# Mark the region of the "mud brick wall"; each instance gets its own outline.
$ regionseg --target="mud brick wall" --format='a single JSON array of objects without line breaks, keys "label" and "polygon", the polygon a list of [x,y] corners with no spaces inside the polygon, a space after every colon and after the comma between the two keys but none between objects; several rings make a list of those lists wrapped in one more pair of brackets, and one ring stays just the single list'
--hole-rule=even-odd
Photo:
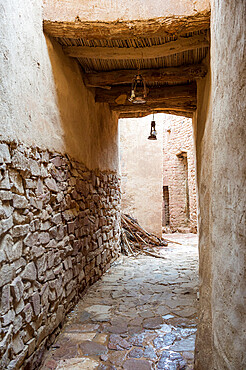
[{"label": "mud brick wall", "polygon": [[[192,123],[192,119],[188,118],[169,115],[165,115],[163,123],[163,186],[168,186],[169,196],[169,212],[170,222],[169,226],[172,231],[177,231],[181,232],[186,231],[197,232],[197,208],[196,185],[196,177],[195,158]],[[185,173],[184,160],[179,156],[182,152],[186,153],[187,157],[185,160],[188,168],[188,174]],[[188,185],[189,192],[189,218],[187,218],[187,191],[186,186]],[[165,216],[163,221],[163,226],[165,226]],[[187,184],[185,179],[187,174]],[[164,208],[162,213],[165,214]]]},{"label": "mud brick wall", "polygon": [[45,346],[54,339],[64,319],[65,313],[71,309],[85,289],[99,278],[109,268],[110,264],[119,254],[119,240],[120,220],[119,216],[120,198],[119,180],[116,173],[90,171],[82,164],[72,160],[68,157],[35,148],[29,148],[14,142],[8,143],[0,143],[0,279],[1,315],[0,328],[1,332],[0,343],[0,368],[18,368],[22,365],[27,368],[35,368]]}]

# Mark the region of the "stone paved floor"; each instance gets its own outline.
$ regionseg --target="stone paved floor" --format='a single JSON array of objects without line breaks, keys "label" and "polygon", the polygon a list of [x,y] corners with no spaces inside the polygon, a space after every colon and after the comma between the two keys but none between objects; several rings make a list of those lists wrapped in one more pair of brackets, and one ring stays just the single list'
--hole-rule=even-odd
[{"label": "stone paved floor", "polygon": [[197,236],[192,234],[170,234],[167,238],[181,242],[182,246],[169,243],[168,247],[162,249],[162,254],[167,259],[159,259],[147,256],[131,257],[121,257],[100,281],[94,284],[70,314],[62,332],[58,337],[56,342],[47,353],[44,359],[42,370],[53,369],[94,369],[103,370],[124,369],[129,370],[166,369],[192,369],[194,344],[195,340],[198,278],[198,263]]}]

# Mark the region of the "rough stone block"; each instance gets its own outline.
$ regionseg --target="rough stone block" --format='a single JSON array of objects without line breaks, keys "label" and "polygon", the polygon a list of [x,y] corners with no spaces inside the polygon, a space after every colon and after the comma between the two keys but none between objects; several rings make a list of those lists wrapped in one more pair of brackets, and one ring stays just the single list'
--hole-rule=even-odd
[{"label": "rough stone block", "polygon": [[16,274],[17,276],[19,273],[22,269],[22,267],[26,266],[26,264],[27,264],[25,259],[23,257],[19,258],[20,259],[14,261],[13,263]]},{"label": "rough stone block", "polygon": [[51,225],[50,221],[46,220],[48,221],[46,221],[42,223],[41,224],[41,229],[40,227],[41,231],[46,231],[50,229]]},{"label": "rough stone block", "polygon": [[38,239],[39,243],[44,244],[45,244],[49,243],[50,239],[49,233],[47,232],[42,232],[38,235]]},{"label": "rough stone block", "polygon": [[61,224],[62,222],[62,217],[60,213],[58,213],[54,215],[52,219],[52,222],[56,224]]},{"label": "rough stone block", "polygon": [[1,144],[0,145],[0,163],[11,163],[11,159],[8,145],[3,143]]},{"label": "rough stone block", "polygon": [[14,244],[13,239],[11,235],[8,234],[4,236],[0,244],[0,247],[5,253],[9,262],[12,262],[20,258],[22,254],[22,241],[18,241],[18,242]]},{"label": "rough stone block", "polygon": [[48,163],[49,161],[50,155],[49,157],[49,152],[47,151],[43,151],[41,155],[41,159],[43,163]]},{"label": "rough stone block", "polygon": [[13,324],[14,325],[13,329],[13,333],[15,334],[19,332],[22,327],[23,323],[23,319],[22,319],[21,315],[19,315],[15,317]]},{"label": "rough stone block", "polygon": [[28,159],[25,157],[26,156],[19,151],[18,150],[14,150],[12,156],[12,166],[17,169],[24,171],[28,171],[29,169],[29,164]]},{"label": "rough stone block", "polygon": [[29,159],[29,161],[28,166],[30,171],[33,177],[34,176],[40,176],[40,169],[39,165],[37,161],[33,159]]},{"label": "rough stone block", "polygon": [[42,210],[43,208],[43,201],[34,197],[31,197],[30,200],[30,205],[39,210]]},{"label": "rough stone block", "polygon": [[2,326],[4,326],[4,327],[9,325],[14,321],[15,317],[15,313],[13,309],[9,310],[6,314],[2,315]]},{"label": "rough stone block", "polygon": [[1,311],[3,314],[10,310],[10,306],[11,301],[10,290],[10,285],[6,285],[2,287],[1,304]]},{"label": "rough stone block", "polygon": [[51,240],[52,239],[56,239],[58,234],[57,226],[53,226],[55,227],[50,228],[49,232]]},{"label": "rough stone block", "polygon": [[13,227],[13,229],[12,233],[13,237],[18,237],[25,236],[29,231],[29,224],[26,224],[22,225],[17,225]]},{"label": "rough stone block", "polygon": [[33,338],[26,343],[27,347],[28,345],[28,356],[29,358],[34,351],[35,351],[36,344],[36,340],[37,339]]},{"label": "rough stone block", "polygon": [[37,185],[37,181],[32,179],[25,179],[26,190],[27,189],[36,189]]},{"label": "rough stone block", "polygon": [[0,236],[8,231],[13,225],[13,217],[11,216],[8,218],[0,221]]},{"label": "rough stone block", "polygon": [[58,191],[59,190],[55,181],[53,178],[48,178],[44,180],[45,184],[49,190],[57,193]]},{"label": "rough stone block", "polygon": [[40,312],[41,307],[40,304],[40,296],[38,292],[36,292],[32,295],[31,299],[34,313],[35,316],[38,316]]},{"label": "rough stone block", "polygon": [[49,288],[48,283],[45,283],[45,284],[42,289],[40,293],[41,299],[41,305],[45,307],[48,307],[49,305],[49,299],[48,301],[49,293]]},{"label": "rough stone block", "polygon": [[25,237],[24,241],[23,241],[26,246],[31,248],[37,244],[38,240],[39,237],[38,232],[33,232],[35,233],[30,233]]},{"label": "rough stone block", "polygon": [[37,272],[36,267],[34,263],[35,262],[31,262],[27,264],[22,274],[22,278],[25,280],[31,281],[35,281],[37,277]]},{"label": "rough stone block", "polygon": [[38,277],[39,279],[43,279],[45,275],[45,272],[47,268],[47,260],[46,255],[45,255],[41,256],[41,257],[37,259],[36,264],[38,273]]},{"label": "rough stone block", "polygon": [[24,191],[23,182],[22,178],[20,174],[14,170],[9,170],[9,174],[11,186],[12,191],[18,194],[24,194]]},{"label": "rough stone block", "polygon": [[27,199],[23,196],[16,194],[14,194],[13,199],[13,206],[14,208],[18,208],[23,209],[21,208],[26,208],[28,207],[28,203]]},{"label": "rough stone block", "polygon": [[13,351],[15,355],[19,353],[23,350],[24,346],[24,344],[20,333],[15,336],[14,337],[11,342],[11,346]]},{"label": "rough stone block", "polygon": [[19,213],[19,210],[15,210],[13,214],[13,222],[15,225],[26,224],[30,220],[28,216]]},{"label": "rough stone block", "polygon": [[23,296],[24,289],[24,285],[20,277],[16,277],[11,284],[11,291],[13,296],[18,303],[20,300]]},{"label": "rough stone block", "polygon": [[33,246],[31,250],[32,255],[36,258],[41,257],[45,252],[45,248],[41,246]]},{"label": "rough stone block", "polygon": [[4,264],[0,269],[0,287],[1,287],[7,284],[12,281],[14,274],[14,269],[12,265]]},{"label": "rough stone block", "polygon": [[0,200],[5,201],[7,201],[12,200],[13,196],[13,193],[10,191],[4,190],[0,190]]},{"label": "rough stone block", "polygon": [[4,202],[0,207],[0,218],[9,218],[13,213],[14,208],[8,203],[10,202]]},{"label": "rough stone block", "polygon": [[33,315],[33,311],[32,307],[30,303],[27,303],[23,310],[23,314],[24,320],[28,323],[30,323],[32,321]]},{"label": "rough stone block", "polygon": [[[55,269],[54,267],[54,271],[53,269],[55,275],[56,275],[60,274],[63,270],[63,266],[62,263],[60,264]],[[66,278],[68,277],[65,278],[64,276],[64,279],[68,279]],[[69,280],[65,281],[67,282]]]}]

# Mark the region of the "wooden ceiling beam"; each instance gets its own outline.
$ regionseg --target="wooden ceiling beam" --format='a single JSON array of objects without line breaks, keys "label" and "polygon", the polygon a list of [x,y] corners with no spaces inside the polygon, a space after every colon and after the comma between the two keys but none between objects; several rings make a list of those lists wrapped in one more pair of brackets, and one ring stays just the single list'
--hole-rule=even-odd
[{"label": "wooden ceiling beam", "polygon": [[196,105],[195,105],[188,100],[185,102],[171,102],[142,104],[120,105],[114,104],[110,104],[110,109],[116,112],[122,113],[126,113],[131,112],[129,113],[144,112],[149,112],[150,115],[152,111],[158,112],[162,111],[161,112],[173,110],[171,111],[179,111],[183,112],[192,113],[196,110]]},{"label": "wooden ceiling beam", "polygon": [[74,21],[58,21],[49,19],[48,14],[43,22],[44,32],[53,37],[69,38],[76,39],[83,38],[88,40],[107,39],[115,40],[120,39],[125,39],[143,37],[161,37],[171,35],[184,35],[184,34],[201,30],[209,29],[210,25],[210,10],[206,10],[193,15],[183,16],[177,16],[173,15],[168,17],[144,20],[105,22],[95,22],[81,21],[78,17],[74,17]]},{"label": "wooden ceiling beam", "polygon": [[70,57],[79,58],[95,59],[108,60],[114,59],[115,60],[150,59],[164,57],[183,52],[209,46],[209,37],[205,34],[202,34],[189,37],[179,37],[177,40],[168,42],[164,44],[155,46],[140,48],[136,48],[132,47],[128,48],[108,47],[99,47],[77,46],[69,46],[63,47],[64,53]]},{"label": "wooden ceiling beam", "polygon": [[118,114],[120,118],[135,117],[145,116],[151,114],[156,113],[154,114],[161,113],[172,114],[179,115],[191,118],[196,109],[196,107],[192,105],[186,104],[174,105],[173,107],[168,104],[163,103],[161,104],[154,104],[148,105],[144,104],[140,106],[141,105],[123,106],[110,105],[110,109]]},{"label": "wooden ceiling beam", "polygon": [[[197,93],[196,84],[194,81],[194,83],[187,85],[166,86],[154,87],[150,88],[146,99],[148,103],[152,103],[173,102],[178,102],[189,101],[196,105],[196,97]],[[123,105],[121,104],[131,105],[135,105],[127,100],[130,96],[131,86],[121,85],[123,86],[115,86],[108,90],[103,90],[97,87],[95,94],[95,102],[102,102],[110,104]]]},{"label": "wooden ceiling beam", "polygon": [[174,115],[181,116],[183,116],[187,118],[192,118],[193,116],[193,112],[180,111],[170,110],[161,110],[157,111],[153,110],[151,112],[147,111],[141,112],[127,112],[121,113],[119,114],[119,118],[139,118],[147,116],[153,113],[162,113]]},{"label": "wooden ceiling beam", "polygon": [[[172,82],[179,83],[186,82],[187,80],[191,80],[198,79],[204,77],[207,73],[207,66],[200,64],[194,64],[190,65],[177,67],[170,67],[158,69],[145,69],[140,71],[140,73],[147,83],[168,83]],[[114,71],[104,72],[100,72],[84,73],[84,80],[85,84],[89,87],[100,87],[104,88],[111,85],[126,84],[130,84],[136,75],[137,71],[135,70],[118,70]]]}]

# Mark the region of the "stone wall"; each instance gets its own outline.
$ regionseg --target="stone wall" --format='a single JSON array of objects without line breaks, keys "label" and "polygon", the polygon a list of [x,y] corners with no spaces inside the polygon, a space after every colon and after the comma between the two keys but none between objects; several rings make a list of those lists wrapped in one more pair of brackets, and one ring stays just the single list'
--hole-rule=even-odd
[{"label": "stone wall", "polygon": [[0,368],[18,368],[29,363],[29,368],[36,368],[40,356],[47,343],[52,342],[64,319],[65,313],[70,310],[87,287],[94,282],[109,268],[110,264],[119,254],[119,230],[120,226],[119,211],[120,189],[117,175],[111,172],[89,171],[83,164],[73,160],[67,156],[34,147],[30,148],[13,142],[1,142],[0,147],[0,205],[0,287],[1,307]]},{"label": "stone wall", "polygon": [[137,219],[142,226],[147,230],[159,236],[162,235],[162,150],[163,143],[162,130],[162,125],[164,114],[155,115],[157,135],[157,141],[147,140],[150,133],[150,124],[152,119],[152,115],[143,118],[119,119],[120,129],[120,157],[122,186],[122,211]]},{"label": "stone wall", "polygon": [[[163,226],[167,226],[173,231],[186,231],[197,232],[197,212],[196,189],[196,175],[193,137],[192,120],[188,118],[169,115],[164,115],[163,136],[163,186],[168,186],[169,198],[169,225],[166,221],[164,216],[163,219]],[[187,172],[185,167],[187,164]]]}]

